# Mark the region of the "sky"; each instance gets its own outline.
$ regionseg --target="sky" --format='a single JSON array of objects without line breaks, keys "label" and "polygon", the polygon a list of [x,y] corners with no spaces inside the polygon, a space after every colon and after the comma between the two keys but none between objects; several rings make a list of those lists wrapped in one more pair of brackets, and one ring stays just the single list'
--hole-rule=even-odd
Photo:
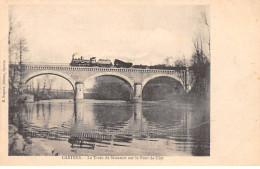
[{"label": "sky", "polygon": [[73,53],[76,53],[86,59],[93,56],[99,59],[118,59],[135,64],[143,64],[147,65],[162,64],[166,57],[172,57],[171,63],[185,55],[186,60],[190,58],[194,50],[193,41],[194,37],[199,31],[204,30],[201,20],[201,12],[205,11],[209,12],[208,6],[171,6],[155,5],[139,6],[135,5],[127,6],[120,6],[112,5],[108,6],[74,5],[67,6],[55,5],[38,6],[34,5],[21,5],[10,7],[12,15],[17,25],[15,32],[15,37],[25,37],[29,51],[26,53],[25,62],[56,63],[60,63],[69,64]]}]

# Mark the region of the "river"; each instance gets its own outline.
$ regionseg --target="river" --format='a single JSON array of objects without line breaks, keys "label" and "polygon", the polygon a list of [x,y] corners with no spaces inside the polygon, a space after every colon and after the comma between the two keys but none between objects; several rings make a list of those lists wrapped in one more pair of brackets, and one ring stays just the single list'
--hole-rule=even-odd
[{"label": "river", "polygon": [[[32,140],[39,139],[51,146],[61,155],[106,155],[121,156],[125,155],[129,156],[136,155],[181,156],[207,156],[210,154],[209,123],[209,111],[205,110],[204,105],[193,104],[183,101],[179,102],[169,101],[160,101],[152,102],[144,101],[141,103],[131,103],[123,101],[101,100],[92,100],[88,99],[78,102],[71,100],[66,99],[62,100],[48,100],[31,103],[26,103],[20,111],[18,116],[19,122],[18,126],[19,132],[23,135],[32,137]],[[8,117],[12,120],[18,118]]]}]

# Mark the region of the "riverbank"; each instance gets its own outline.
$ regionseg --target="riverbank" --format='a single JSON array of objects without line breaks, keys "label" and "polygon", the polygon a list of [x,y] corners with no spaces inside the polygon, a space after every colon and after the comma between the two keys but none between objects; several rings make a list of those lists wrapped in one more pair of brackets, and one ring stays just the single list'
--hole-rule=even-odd
[{"label": "riverbank", "polygon": [[9,125],[9,133],[8,131],[9,137],[9,144],[8,142],[9,150],[9,155],[12,156],[52,156],[59,155],[59,153],[55,151],[55,149],[51,146],[45,143],[41,140],[37,139],[33,139],[29,137],[23,138],[23,136],[18,133],[18,129],[13,125]]}]

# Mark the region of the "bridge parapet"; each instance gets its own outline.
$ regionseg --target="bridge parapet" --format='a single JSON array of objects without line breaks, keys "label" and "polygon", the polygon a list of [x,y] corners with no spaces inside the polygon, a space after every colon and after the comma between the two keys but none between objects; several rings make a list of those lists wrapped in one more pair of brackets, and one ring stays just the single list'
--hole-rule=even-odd
[{"label": "bridge parapet", "polygon": [[146,73],[152,73],[175,74],[181,72],[185,72],[185,69],[181,70],[174,70],[156,69],[147,69],[129,68],[117,68],[111,67],[113,68],[101,67],[75,67],[60,65],[25,65],[25,69],[38,70],[55,70],[74,71],[90,71],[113,72],[127,72]]}]

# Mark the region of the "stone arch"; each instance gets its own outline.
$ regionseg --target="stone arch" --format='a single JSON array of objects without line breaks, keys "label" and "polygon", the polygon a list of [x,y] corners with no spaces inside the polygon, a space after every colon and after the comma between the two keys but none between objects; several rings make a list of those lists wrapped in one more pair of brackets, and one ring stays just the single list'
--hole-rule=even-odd
[{"label": "stone arch", "polygon": [[113,76],[118,77],[123,80],[129,83],[132,90],[134,90],[134,81],[132,80],[128,77],[122,74],[114,72],[100,72],[102,73],[97,73],[91,76],[84,81],[84,83],[90,80],[100,76]]},{"label": "stone arch", "polygon": [[23,79],[23,83],[25,84],[30,80],[38,76],[45,75],[55,75],[63,78],[68,81],[71,85],[74,91],[75,89],[75,83],[76,81],[74,79],[67,75],[58,71],[45,70],[43,71],[37,71],[32,73],[28,75]]},{"label": "stone arch", "polygon": [[155,78],[160,77],[169,77],[174,79],[180,82],[180,83],[183,87],[185,90],[185,87],[181,79],[177,76],[173,74],[156,74],[154,75],[149,77],[145,79],[142,83],[142,88],[145,88],[143,87],[147,84],[146,83]]}]

